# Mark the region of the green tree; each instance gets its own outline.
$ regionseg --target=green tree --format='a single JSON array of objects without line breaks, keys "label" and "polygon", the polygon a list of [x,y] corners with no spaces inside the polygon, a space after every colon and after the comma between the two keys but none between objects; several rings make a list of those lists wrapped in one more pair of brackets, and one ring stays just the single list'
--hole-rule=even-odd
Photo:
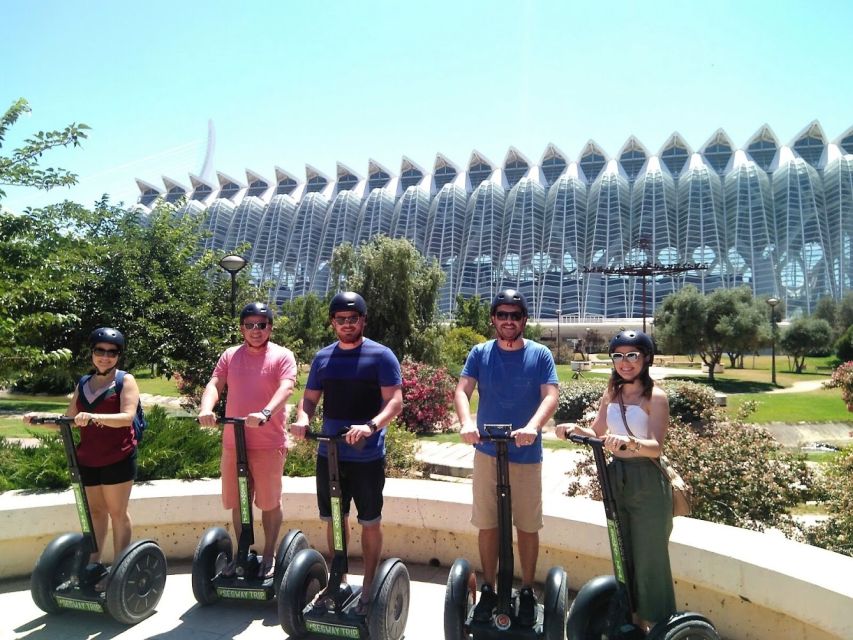
[{"label": "green tree", "polygon": [[[56,147],[80,146],[80,141],[86,138],[89,127],[84,124],[72,123],[60,131],[40,132],[25,140],[22,147],[14,149],[9,156],[0,155],[0,186],[23,186],[46,190],[59,186],[70,186],[77,183],[77,175],[63,169],[51,168],[42,168],[38,165],[44,153]],[[6,135],[10,127],[15,124],[22,114],[30,113],[31,109],[28,103],[23,97],[12,104],[0,119],[0,148],[2,148]],[[0,187],[0,200],[6,195]]]},{"label": "green tree", "polygon": [[275,321],[274,325],[273,340],[293,351],[299,363],[309,363],[319,349],[335,340],[335,335],[329,323],[328,300],[321,299],[315,293],[311,293],[283,303],[280,315]]},{"label": "green tree", "polygon": [[823,296],[818,300],[813,314],[814,318],[825,320],[835,332],[839,319],[839,305],[832,296]]},{"label": "green tree", "polygon": [[380,235],[356,249],[349,242],[337,247],[331,261],[332,282],[341,282],[341,288],[357,291],[364,297],[368,305],[368,319],[365,334],[391,348],[400,359],[409,355],[415,360],[436,364],[440,362],[439,345],[443,330],[435,325],[438,291],[444,276],[435,260],[424,258],[409,241],[404,239],[392,239]]},{"label": "green tree", "polygon": [[838,306],[837,329],[842,333],[852,326],[853,326],[853,291],[848,291],[842,298]]},{"label": "green tree", "polygon": [[[725,352],[729,358],[731,367],[743,368],[744,354],[757,352],[760,347],[768,342],[770,337],[770,327],[766,315],[766,304],[760,300],[754,299],[750,290],[746,286],[730,290],[730,295],[725,297],[734,304],[733,313],[721,316],[718,327],[718,331],[725,336]],[[727,300],[723,300],[721,304],[727,304]]]},{"label": "green tree", "polygon": [[456,296],[456,303],[455,324],[459,327],[468,327],[481,336],[491,336],[492,330],[489,312],[490,310],[490,301],[482,299],[478,295],[468,298],[466,298],[460,294]]},{"label": "green tree", "polygon": [[744,288],[730,289],[718,289],[708,295],[703,295],[691,284],[667,297],[658,309],[655,318],[656,337],[661,350],[668,353],[697,353],[708,368],[709,381],[714,382],[714,369],[720,362],[724,353],[742,354],[746,349],[761,342],[763,318],[748,289]]},{"label": "green tree", "polygon": [[808,317],[809,318],[799,318],[793,321],[782,336],[780,344],[783,350],[794,359],[795,373],[802,373],[805,363],[805,358],[810,355],[825,355],[832,347],[832,328],[826,320]]}]

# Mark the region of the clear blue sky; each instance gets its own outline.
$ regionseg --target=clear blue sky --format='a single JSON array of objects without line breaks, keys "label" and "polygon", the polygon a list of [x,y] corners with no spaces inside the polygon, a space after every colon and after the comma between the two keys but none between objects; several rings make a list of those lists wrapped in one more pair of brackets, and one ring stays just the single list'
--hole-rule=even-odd
[{"label": "clear blue sky", "polygon": [[188,173],[201,171],[209,118],[217,129],[214,168],[245,182],[246,167],[274,180],[275,165],[303,177],[306,162],[333,177],[337,160],[365,176],[370,157],[398,172],[402,154],[430,169],[438,151],[463,167],[475,148],[498,164],[512,145],[536,163],[550,141],[575,160],[589,138],[613,156],[633,133],[654,154],[675,130],[696,150],[721,126],[739,147],[766,122],[784,144],[815,118],[832,140],[853,124],[852,48],[853,3],[842,0],[811,3],[783,0],[752,1],[592,2],[429,1],[423,2],[148,1],[138,2],[47,0],[24,2],[4,1],[0,29],[0,111],[22,96],[29,100],[34,113],[14,126],[0,153],[8,152],[26,135],[78,121],[93,127],[83,149],[46,155],[45,166],[60,166],[80,174],[79,186],[45,193],[9,188],[3,206],[17,211],[67,198],[89,205],[103,192],[129,203],[137,198],[136,177],[162,186],[161,174],[189,185]]}]

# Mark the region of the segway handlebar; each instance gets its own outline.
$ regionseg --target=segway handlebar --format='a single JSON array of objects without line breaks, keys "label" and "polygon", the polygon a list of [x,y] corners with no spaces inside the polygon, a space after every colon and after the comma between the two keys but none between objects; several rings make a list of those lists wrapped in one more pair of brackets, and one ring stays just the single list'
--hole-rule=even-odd
[{"label": "segway handlebar", "polygon": [[486,433],[480,433],[479,436],[480,442],[490,442],[507,441],[512,440],[512,424],[484,424],[482,428]]},{"label": "segway handlebar", "polygon": [[[575,443],[595,447],[603,448],[604,444],[604,440],[600,438],[569,433],[566,435],[566,439]],[[623,444],[618,448],[621,450],[626,450],[627,445]]]},{"label": "segway handlebar", "polygon": [[[335,435],[331,435],[306,430],[304,437],[308,440],[312,440],[320,442],[341,442],[347,444],[345,438],[351,427],[347,427],[339,433]],[[365,446],[367,438],[363,438],[354,445],[351,445],[354,449],[359,450]]]},{"label": "segway handlebar", "polygon": [[67,425],[74,425],[74,417],[67,416],[61,415],[63,416],[55,416],[33,417],[30,421],[31,424],[44,424]]}]

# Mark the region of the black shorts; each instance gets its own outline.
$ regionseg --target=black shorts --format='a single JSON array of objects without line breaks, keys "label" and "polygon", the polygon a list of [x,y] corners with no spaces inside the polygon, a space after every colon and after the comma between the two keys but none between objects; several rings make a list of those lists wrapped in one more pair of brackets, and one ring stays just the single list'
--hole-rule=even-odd
[{"label": "black shorts", "polygon": [[137,451],[135,448],[132,453],[124,459],[112,464],[101,467],[92,467],[81,465],[79,467],[80,476],[83,486],[113,485],[135,480],[137,473]]},{"label": "black shorts", "polygon": [[[358,514],[358,523],[365,524],[378,523],[381,519],[383,504],[383,493],[385,481],[385,458],[365,462],[339,461],[342,512],[345,516],[349,514],[351,500],[354,501]],[[316,469],[317,502],[321,519],[331,520],[331,506],[328,471],[328,458],[318,455]]]}]

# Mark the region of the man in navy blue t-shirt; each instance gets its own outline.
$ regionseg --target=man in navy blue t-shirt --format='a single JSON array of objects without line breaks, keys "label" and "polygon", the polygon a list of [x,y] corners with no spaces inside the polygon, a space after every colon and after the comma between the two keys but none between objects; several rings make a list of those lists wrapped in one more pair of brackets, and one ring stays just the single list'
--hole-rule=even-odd
[{"label": "man in navy blue t-shirt", "polygon": [[[495,585],[500,541],[496,492],[497,477],[495,443],[480,441],[480,430],[487,424],[512,424],[512,439],[508,451],[513,523],[516,527],[522,578],[519,600],[518,618],[522,625],[533,626],[536,615],[536,601],[533,587],[539,548],[539,530],[543,527],[541,470],[542,456],[541,430],[556,410],[558,402],[558,380],[552,355],[546,347],[522,337],[528,316],[527,303],[522,293],[506,288],[493,299],[490,314],[497,338],[475,346],[468,355],[455,394],[455,406],[461,427],[460,434],[463,442],[476,445],[473,470],[473,487],[472,524],[479,529],[478,543],[483,573],[481,596],[474,612],[475,620],[483,622],[490,620],[497,601]],[[475,423],[470,410],[470,398],[476,387],[480,393]]]},{"label": "man in navy blue t-shirt", "polygon": [[[345,536],[348,532],[348,517],[350,502],[354,500],[362,530],[362,548],[364,563],[363,586],[356,613],[366,614],[371,585],[381,557],[382,543],[381,518],[385,477],[385,428],[402,410],[402,379],[400,365],[392,350],[363,336],[367,313],[366,303],[358,293],[342,292],[333,297],[328,314],[339,341],[320,350],[313,360],[304,392],[297,408],[297,416],[289,431],[299,440],[303,437],[321,399],[323,403],[323,434],[337,435],[349,428],[345,436],[347,444],[339,447],[340,480]],[[321,518],[327,522],[327,536],[330,553],[334,553],[326,443],[320,443],[316,467],[317,500]],[[364,439],[363,447],[353,447]]]}]

